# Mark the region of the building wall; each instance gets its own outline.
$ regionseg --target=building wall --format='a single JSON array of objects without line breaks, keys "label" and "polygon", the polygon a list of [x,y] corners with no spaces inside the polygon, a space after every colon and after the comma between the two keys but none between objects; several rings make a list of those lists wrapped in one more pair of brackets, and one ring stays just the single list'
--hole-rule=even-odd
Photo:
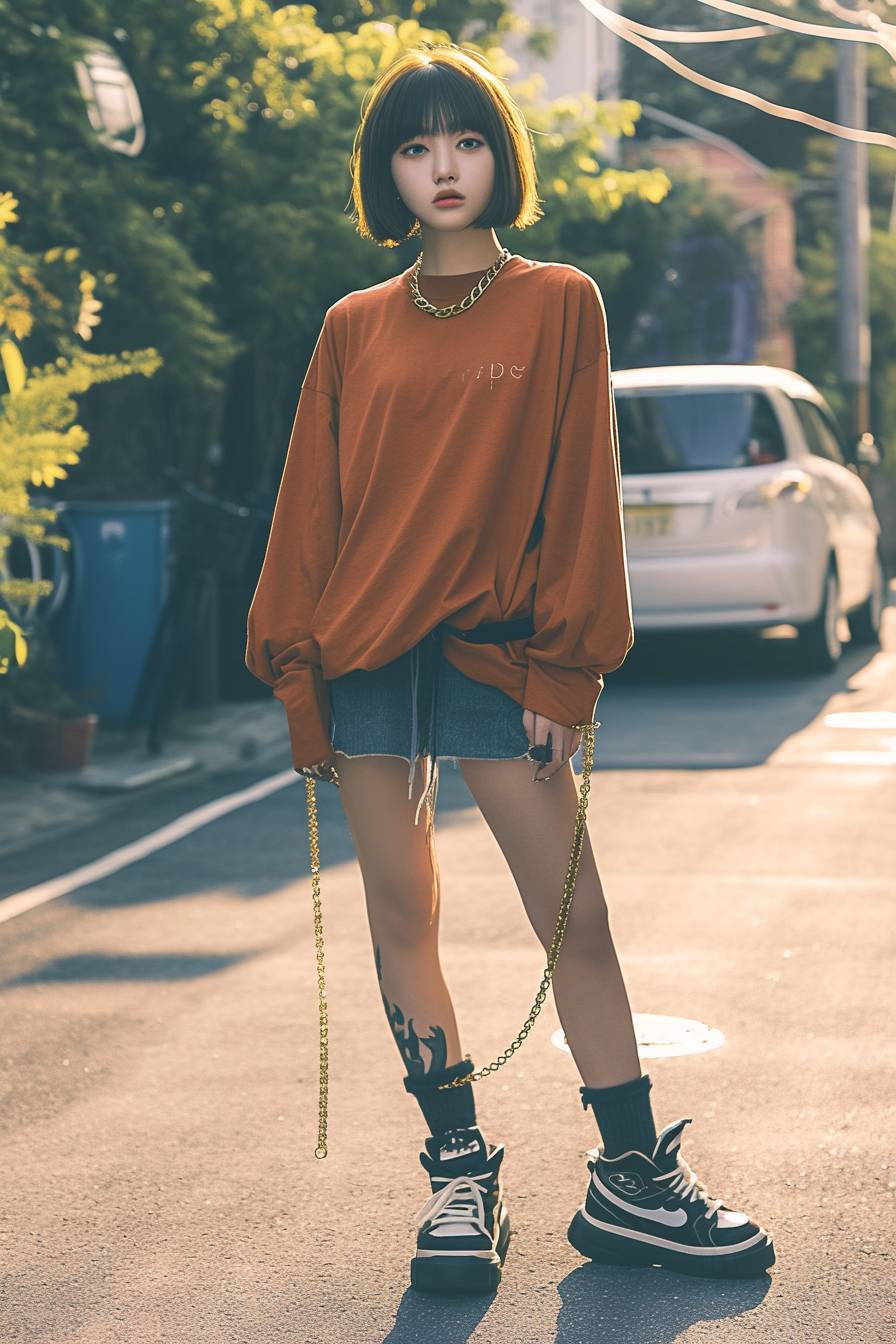
[{"label": "building wall", "polygon": [[546,80],[545,97],[550,100],[564,96],[585,93],[596,96],[599,67],[599,23],[575,0],[516,0],[513,11],[527,18],[535,25],[551,29],[556,35],[555,50],[547,60],[525,49],[522,36],[509,35],[502,41],[505,48],[519,64],[521,77],[526,78],[537,72]]},{"label": "building wall", "polygon": [[710,181],[720,194],[729,196],[736,202],[745,223],[753,219],[759,240],[755,262],[760,285],[759,329],[757,343],[757,358],[762,362],[790,368],[795,367],[795,347],[787,316],[787,307],[800,293],[801,279],[796,262],[795,214],[789,193],[765,170],[759,170],[750,159],[722,146],[703,143],[684,138],[656,138],[626,143],[625,161],[633,168],[641,160],[664,167],[673,179],[683,172]]}]

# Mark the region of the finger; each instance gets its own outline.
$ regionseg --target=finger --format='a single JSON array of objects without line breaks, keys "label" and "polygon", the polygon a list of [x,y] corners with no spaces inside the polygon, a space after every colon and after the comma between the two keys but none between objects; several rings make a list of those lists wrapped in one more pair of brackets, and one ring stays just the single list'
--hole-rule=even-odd
[{"label": "finger", "polygon": [[523,727],[531,746],[544,745],[550,726],[550,722],[533,711],[526,710],[523,715]]},{"label": "finger", "polygon": [[535,782],[545,782],[565,768],[569,763],[568,757],[549,766],[542,767],[545,773],[537,773],[535,777]]},{"label": "finger", "polygon": [[552,753],[551,761],[544,763],[536,773],[533,779],[540,781],[550,779],[564,767],[575,753],[576,748],[575,741],[576,734],[570,729],[564,729],[561,733],[558,747]]},{"label": "finger", "polygon": [[534,745],[545,750],[548,754],[546,760],[539,760],[536,770],[532,779],[537,782],[549,778],[553,772],[554,764],[558,757],[558,749],[554,745],[552,730],[547,730],[541,743],[537,741]]}]

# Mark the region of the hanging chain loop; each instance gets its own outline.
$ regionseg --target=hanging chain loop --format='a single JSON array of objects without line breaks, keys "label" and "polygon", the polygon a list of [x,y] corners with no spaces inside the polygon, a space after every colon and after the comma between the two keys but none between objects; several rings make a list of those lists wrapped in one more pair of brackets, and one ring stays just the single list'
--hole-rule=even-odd
[{"label": "hanging chain loop", "polygon": [[319,1097],[318,1142],[314,1157],[321,1159],[327,1157],[328,1058],[328,1017],[325,981],[324,947],[320,882],[320,863],[319,830],[314,776],[307,774],[305,778],[308,815],[312,889],[318,989],[320,1061],[319,1070]]},{"label": "hanging chain loop", "polygon": [[572,726],[583,732],[583,771],[576,814],[574,837],[555,931],[548,954],[548,962],[533,1006],[522,1028],[509,1047],[492,1062],[470,1075],[438,1085],[437,1090],[467,1085],[495,1071],[510,1059],[529,1033],[548,993],[564,936],[577,879],[586,826],[586,818],[594,751],[594,729],[600,726],[600,720]]}]

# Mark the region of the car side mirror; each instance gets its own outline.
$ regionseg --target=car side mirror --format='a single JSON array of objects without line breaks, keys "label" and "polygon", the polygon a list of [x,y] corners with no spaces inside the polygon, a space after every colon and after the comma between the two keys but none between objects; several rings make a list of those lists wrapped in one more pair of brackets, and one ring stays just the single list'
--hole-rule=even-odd
[{"label": "car side mirror", "polygon": [[881,451],[871,432],[864,432],[856,441],[854,451],[854,460],[857,466],[879,466],[882,461]]}]

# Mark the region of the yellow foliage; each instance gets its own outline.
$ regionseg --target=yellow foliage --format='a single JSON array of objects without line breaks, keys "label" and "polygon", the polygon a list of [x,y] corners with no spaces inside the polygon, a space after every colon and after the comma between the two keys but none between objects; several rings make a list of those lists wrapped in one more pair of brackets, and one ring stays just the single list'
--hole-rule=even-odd
[{"label": "yellow foliage", "polygon": [[5,191],[0,194],[0,230],[4,229],[7,224],[18,221],[18,216],[16,213],[16,208],[19,204],[18,199],[13,196],[11,192]]},{"label": "yellow foliage", "polygon": [[17,345],[11,340],[0,341],[0,355],[10,394],[13,395],[20,392],[25,383],[27,375],[23,359]]},{"label": "yellow foliage", "polygon": [[0,608],[0,675],[8,672],[12,658],[18,667],[25,666],[28,648],[23,629],[12,620],[8,612]]},{"label": "yellow foliage", "polygon": [[[24,664],[27,656],[26,632],[14,621],[17,603],[26,608],[53,590],[50,580],[27,580],[10,575],[2,561],[14,536],[69,550],[69,538],[47,534],[47,526],[56,520],[55,511],[32,504],[27,486],[50,488],[69,475],[67,468],[77,466],[89,435],[76,421],[76,395],[99,383],[136,374],[151,376],[162,364],[156,349],[100,355],[78,350],[72,355],[60,354],[43,366],[28,370],[17,342],[30,333],[33,323],[28,292],[13,287],[12,267],[0,264],[0,361],[8,390],[0,395],[0,595],[6,605],[0,610],[0,675]],[[62,307],[61,301],[42,286],[38,263],[72,265],[80,255],[78,248],[49,248],[38,257],[17,263],[17,278],[51,307]],[[95,296],[96,277],[84,269],[79,276],[79,308],[73,328],[83,340],[90,339],[103,304]],[[0,230],[16,220],[17,201],[9,191],[0,193]],[[0,233],[0,255],[10,247]]]}]

